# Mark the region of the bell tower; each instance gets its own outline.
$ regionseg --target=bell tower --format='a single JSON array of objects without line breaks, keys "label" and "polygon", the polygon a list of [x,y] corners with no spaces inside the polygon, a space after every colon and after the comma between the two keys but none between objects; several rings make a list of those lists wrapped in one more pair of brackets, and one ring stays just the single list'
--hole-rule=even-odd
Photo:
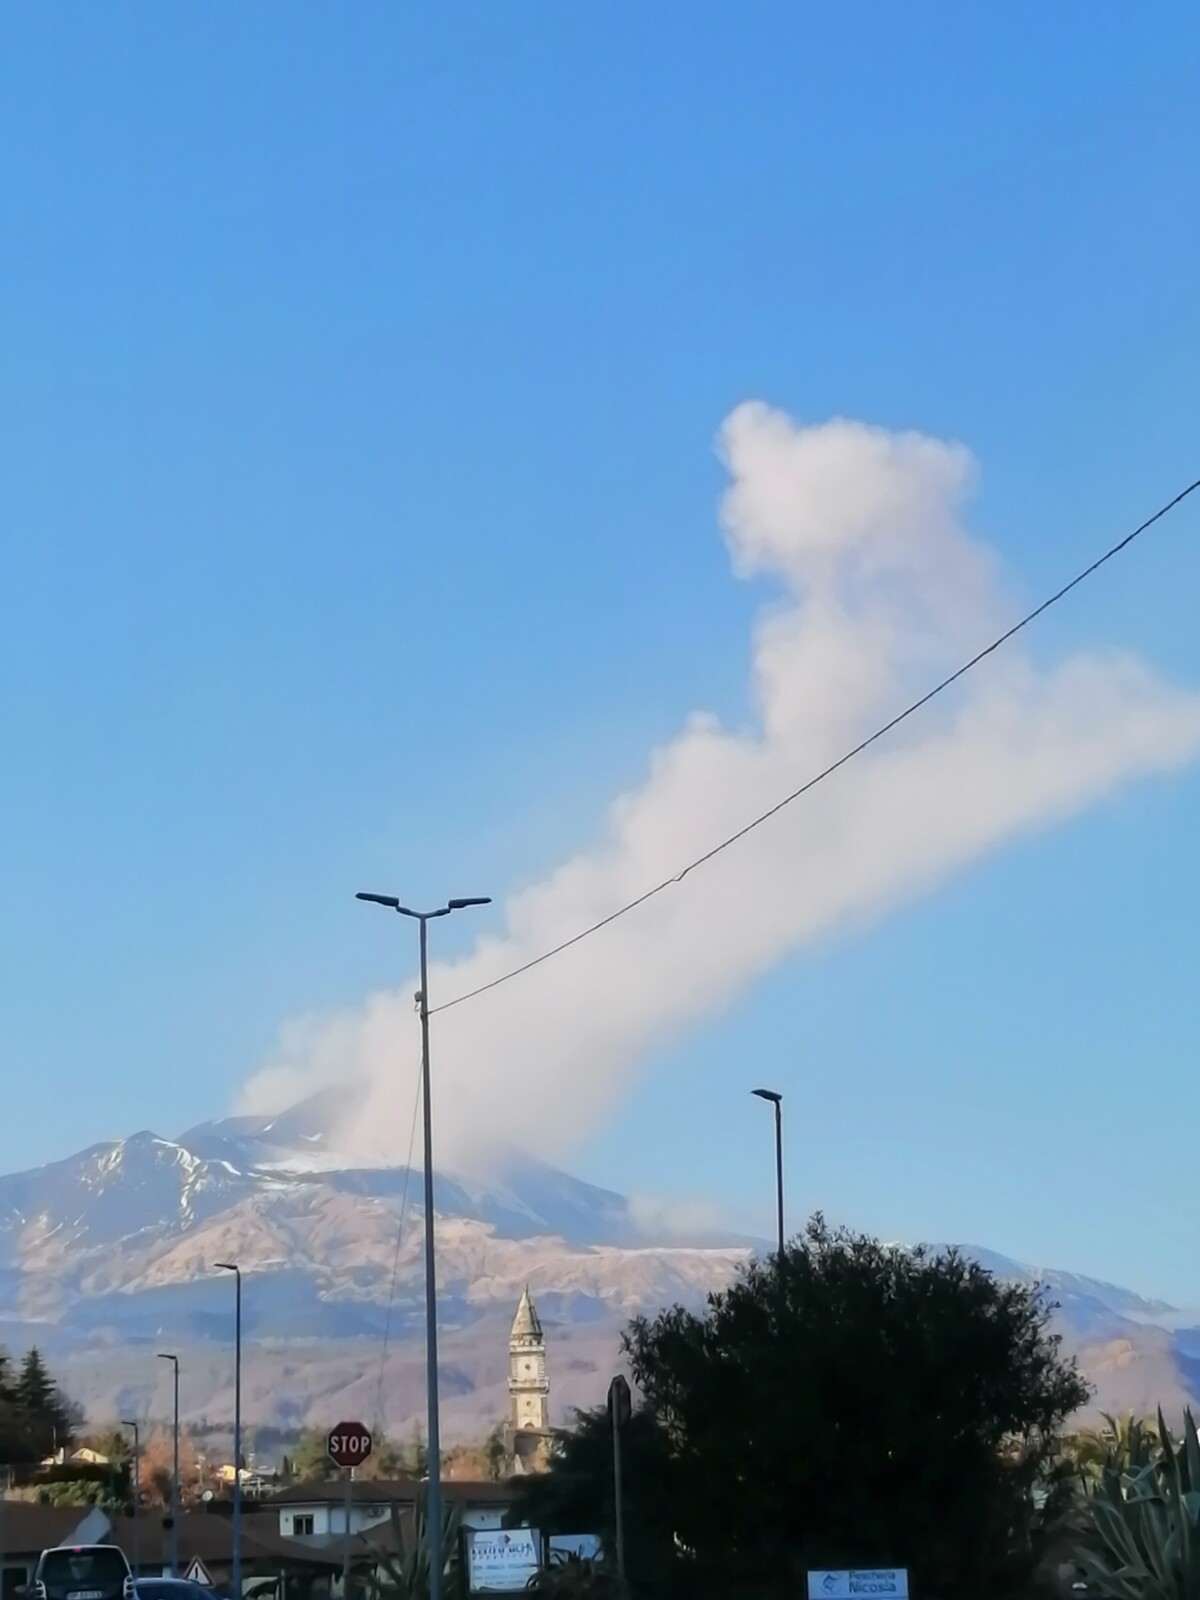
[{"label": "bell tower", "polygon": [[549,1444],[549,1387],[544,1333],[527,1285],[518,1304],[509,1339],[510,1371],[509,1379],[510,1409],[509,1431],[512,1442],[513,1469],[518,1473],[537,1471],[545,1462]]}]

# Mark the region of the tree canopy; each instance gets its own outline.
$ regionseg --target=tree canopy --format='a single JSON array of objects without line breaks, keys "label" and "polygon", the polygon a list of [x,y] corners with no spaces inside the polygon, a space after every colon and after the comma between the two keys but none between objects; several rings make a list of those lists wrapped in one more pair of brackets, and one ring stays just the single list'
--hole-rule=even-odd
[{"label": "tree canopy", "polygon": [[[1065,1420],[1087,1397],[1087,1389],[1048,1327],[1051,1309],[1034,1289],[1003,1282],[957,1253],[902,1249],[829,1226],[818,1216],[780,1258],[753,1262],[700,1316],[679,1307],[629,1324],[624,1349],[642,1401],[625,1430],[626,1538],[631,1583],[660,1588],[802,1592],[806,1568],[907,1565],[920,1594],[1003,1593],[1029,1574],[1059,1499],[1058,1445]],[[604,1411],[582,1415],[576,1432],[558,1439],[549,1476],[523,1486],[518,1514],[550,1532],[611,1531],[611,1431]]]},{"label": "tree canopy", "polygon": [[79,1411],[63,1395],[48,1371],[38,1349],[30,1348],[15,1372],[8,1353],[0,1350],[0,1456],[6,1464],[20,1465],[38,1462],[57,1448],[65,1448],[73,1442],[79,1421]]}]

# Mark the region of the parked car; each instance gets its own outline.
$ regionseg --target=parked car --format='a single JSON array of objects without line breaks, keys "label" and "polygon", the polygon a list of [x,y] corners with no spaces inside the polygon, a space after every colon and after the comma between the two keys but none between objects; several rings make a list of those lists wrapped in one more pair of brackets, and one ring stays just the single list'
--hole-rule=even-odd
[{"label": "parked car", "polygon": [[43,1551],[39,1557],[28,1591],[33,1600],[124,1600],[126,1586],[131,1578],[130,1566],[122,1550],[115,1545],[83,1545],[58,1547]]},{"label": "parked car", "polygon": [[126,1600],[214,1600],[214,1592],[191,1579],[163,1577],[141,1577],[129,1580],[125,1589]]}]

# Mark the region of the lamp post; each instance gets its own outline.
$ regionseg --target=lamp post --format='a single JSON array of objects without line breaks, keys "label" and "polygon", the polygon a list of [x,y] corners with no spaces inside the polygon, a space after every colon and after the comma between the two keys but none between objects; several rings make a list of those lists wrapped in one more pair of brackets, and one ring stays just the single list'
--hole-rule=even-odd
[{"label": "lamp post", "polygon": [[123,1419],[121,1425],[132,1430],[134,1444],[133,1461],[133,1516],[132,1539],[132,1561],[133,1577],[135,1582],[139,1576],[139,1515],[140,1493],[140,1430],[138,1421]]},{"label": "lamp post", "polygon": [[173,1354],[159,1353],[157,1358],[173,1364],[173,1445],[171,1575],[176,1578],[180,1576],[179,1567],[179,1516],[180,1484],[179,1449],[180,1442],[179,1425],[179,1357]]},{"label": "lamp post", "polygon": [[242,1346],[242,1276],[239,1266],[233,1263],[215,1263],[217,1269],[232,1273],[235,1279],[235,1373],[233,1466],[231,1600],[242,1600],[241,1573],[241,1513],[242,1509],[241,1474],[241,1368]]},{"label": "lamp post", "polygon": [[775,1091],[761,1088],[752,1091],[753,1095],[773,1105],[774,1110],[776,1162],[777,1224],[777,1243],[779,1262],[781,1269],[785,1246],[783,1181],[782,1130],[782,1095]]},{"label": "lamp post", "polygon": [[423,913],[402,905],[396,897],[359,892],[357,899],[381,905],[419,923],[420,988],[417,995],[421,1030],[423,1115],[425,1296],[426,1300],[427,1428],[429,1464],[427,1503],[427,1534],[429,1565],[429,1600],[442,1600],[443,1519],[440,1474],[440,1439],[438,1381],[435,1236],[427,954],[427,926],[430,921],[465,908],[490,904],[490,897],[451,898],[444,907]]}]

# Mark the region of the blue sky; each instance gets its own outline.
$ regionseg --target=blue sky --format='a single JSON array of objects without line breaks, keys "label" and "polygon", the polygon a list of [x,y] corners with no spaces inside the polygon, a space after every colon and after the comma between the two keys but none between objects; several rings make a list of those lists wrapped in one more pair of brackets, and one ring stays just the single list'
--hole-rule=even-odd
[{"label": "blue sky", "polygon": [[[1192,8],[706,5],[489,6],[8,9],[0,23],[1,584],[4,748],[0,1036],[10,1075],[0,1166],[11,1170],[147,1124],[169,1133],[228,1108],[292,1016],[351,1008],[410,968],[404,929],[363,915],[355,888],[505,895],[593,841],[610,803],[699,707],[736,726],[748,718],[749,637],[771,585],[734,582],[717,521],[726,476],[713,442],[734,407],[757,398],[810,425],[837,415],[965,443],[981,466],[966,524],[995,550],[1013,603],[1038,598],[1197,474],[1196,101],[1200,24]],[[1200,1302],[1188,1217],[1198,1202],[1195,769],[1129,783],[1055,827],[1012,838],[939,885],[782,957],[728,1008],[647,1045],[638,1069],[568,1164],[617,1188],[713,1197],[739,1219],[770,1215],[769,1127],[746,1090],[767,1079],[787,1093],[789,1199],[896,1237],[956,1237]],[[1200,508],[1193,501],[1037,628],[1035,662],[1117,645],[1177,684],[1200,685]]]}]

